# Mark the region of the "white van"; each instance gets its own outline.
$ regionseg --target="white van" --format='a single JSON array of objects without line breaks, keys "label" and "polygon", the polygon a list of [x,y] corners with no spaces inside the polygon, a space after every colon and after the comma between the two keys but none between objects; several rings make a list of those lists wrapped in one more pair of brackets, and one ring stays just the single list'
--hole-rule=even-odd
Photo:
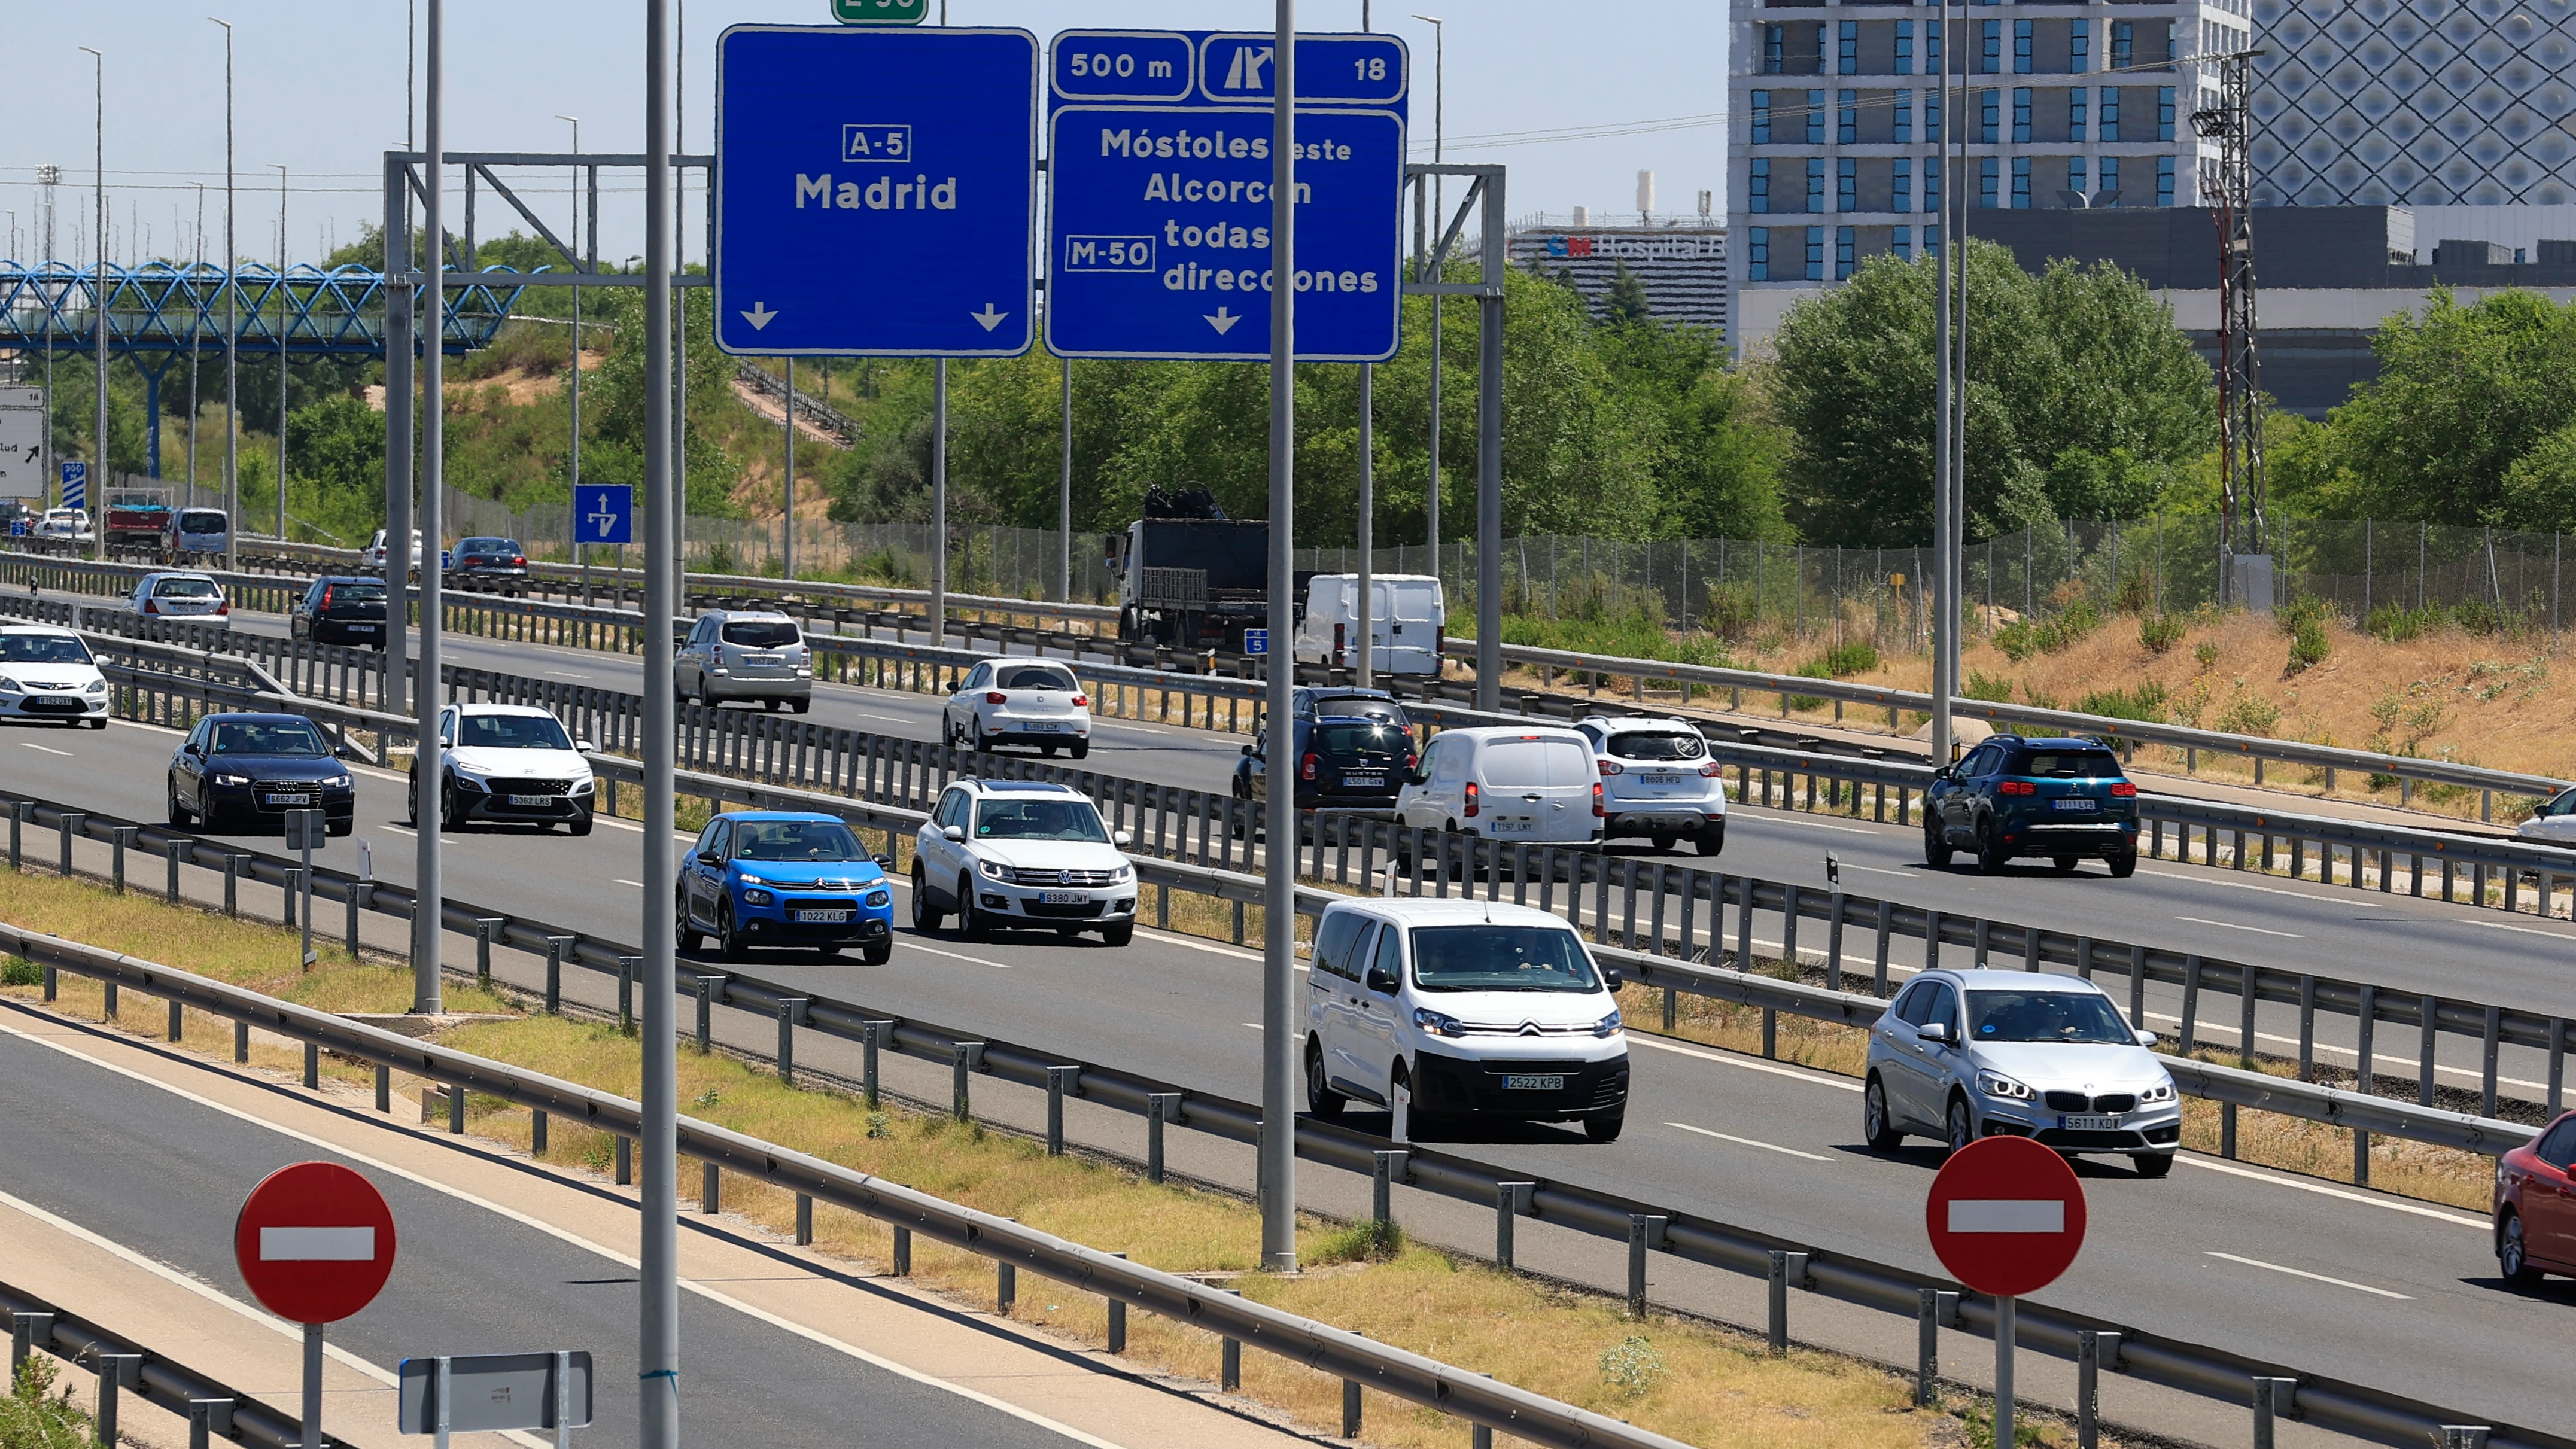
[{"label": "white van", "polygon": [[166,553],[225,553],[230,547],[228,515],[220,508],[183,508],[173,511],[164,526],[161,543]]},{"label": "white van", "polygon": [[1396,818],[1402,825],[1462,832],[1502,841],[1560,845],[1599,843],[1605,826],[1604,797],[1590,739],[1570,728],[1503,726],[1451,729],[1435,736],[1397,797]]},{"label": "white van", "polygon": [[1579,1120],[1592,1142],[1615,1141],[1623,1127],[1630,1067],[1613,973],[1600,967],[1565,921],[1529,906],[1466,900],[1366,898],[1332,902],[1318,924],[1309,982],[1304,1072],[1310,1108],[1318,1117],[1333,1118],[1352,1098],[1391,1108],[1406,1101],[1413,1129],[1435,1119],[1469,1115],[1535,1121]]},{"label": "white van", "polygon": [[[1372,667],[1376,673],[1437,676],[1445,633],[1445,598],[1440,580],[1432,575],[1375,575],[1371,581],[1370,633],[1373,640]],[[1356,666],[1358,653],[1358,576],[1354,574],[1317,574],[1309,580],[1306,610],[1294,642],[1296,661],[1343,667]]]}]

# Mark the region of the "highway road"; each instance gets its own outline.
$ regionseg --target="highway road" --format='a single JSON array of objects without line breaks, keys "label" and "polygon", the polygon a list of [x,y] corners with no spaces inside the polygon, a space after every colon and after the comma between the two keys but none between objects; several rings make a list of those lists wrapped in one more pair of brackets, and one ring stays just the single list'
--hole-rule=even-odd
[{"label": "highway road", "polygon": [[[231,1252],[235,1212],[252,1187],[273,1169],[322,1157],[365,1171],[388,1199],[401,1236],[393,1276],[373,1305],[329,1329],[330,1342],[382,1368],[424,1354],[587,1348],[601,1373],[584,1442],[632,1444],[638,1416],[630,1379],[616,1369],[636,1362],[637,1308],[633,1267],[487,1204],[394,1173],[12,1032],[0,1032],[0,1079],[9,1082],[10,1111],[0,1114],[0,1147],[8,1193],[203,1282],[245,1298]],[[679,1306],[684,1368],[683,1421],[702,1442],[839,1449],[853,1442],[852,1405],[866,1405],[866,1444],[922,1449],[972,1444],[1024,1449],[1073,1449],[1081,1441],[977,1400],[861,1360],[750,1314],[684,1291]]]},{"label": "highway road", "polygon": [[[2120,1164],[2086,1165],[2093,1237],[2082,1263],[2042,1299],[2173,1335],[2507,1419],[2545,1424],[2564,1413],[2557,1354],[2576,1295],[2565,1283],[2524,1296],[2497,1287],[2482,1217],[2190,1156],[2167,1180],[2142,1181]],[[1921,1231],[1921,1196],[1938,1159],[1928,1144],[1884,1158],[1860,1149],[1856,1083],[1781,1065],[1638,1036],[1629,1133],[1606,1148],[1551,1127],[1490,1134],[1462,1148],[1497,1165],[1689,1210],[1870,1259],[1937,1273]],[[1257,1099],[1258,959],[1248,951],[1146,931],[1125,951],[1037,936],[980,941],[919,937],[903,928],[888,967],[781,957],[762,962],[765,974],[882,1012],[979,1030],[1076,1057],[1155,1071],[1191,1088]],[[639,829],[620,821],[583,840],[482,829],[452,834],[446,869],[452,895],[629,942],[663,915],[637,898]],[[125,815],[156,818],[171,733],[120,723],[104,733],[22,733],[0,744],[0,784]],[[362,768],[358,834],[374,841],[377,874],[403,881],[411,862],[395,776]],[[353,841],[340,840],[325,858],[351,865]]]}]

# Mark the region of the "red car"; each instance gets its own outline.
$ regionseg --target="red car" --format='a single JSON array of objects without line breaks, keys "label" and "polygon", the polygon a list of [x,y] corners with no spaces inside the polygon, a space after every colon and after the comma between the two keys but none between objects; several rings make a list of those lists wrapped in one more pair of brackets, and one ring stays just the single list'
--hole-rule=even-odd
[{"label": "red car", "polygon": [[2502,1275],[2509,1285],[2527,1288],[2548,1271],[2576,1278],[2576,1110],[2561,1116],[2531,1142],[2504,1155],[2499,1164],[2494,1195],[2495,1245]]}]

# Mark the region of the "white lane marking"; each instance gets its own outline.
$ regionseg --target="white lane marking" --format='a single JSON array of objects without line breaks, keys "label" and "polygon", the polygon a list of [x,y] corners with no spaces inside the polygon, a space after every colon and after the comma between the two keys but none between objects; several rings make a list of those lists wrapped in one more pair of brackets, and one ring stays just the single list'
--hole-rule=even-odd
[{"label": "white lane marking", "polygon": [[2206,873],[2188,873],[2165,870],[2138,870],[2137,875],[2287,896],[2318,903],[2333,903],[2338,897],[2322,893],[2322,888],[2315,890],[2297,890],[2219,878],[2226,873],[2224,867],[2202,868]]},{"label": "white lane marking", "polygon": [[2571,942],[2576,942],[2576,937],[2562,932],[2547,931],[2499,922],[2482,920],[2474,920],[2467,923],[2489,928]]},{"label": "white lane marking", "polygon": [[2288,939],[2305,939],[2304,935],[2197,917],[2178,915],[2173,919],[2188,922]]},{"label": "white lane marking", "polygon": [[902,724],[909,724],[917,722],[907,717],[868,711],[853,711],[858,717]]},{"label": "white lane marking", "polygon": [[2303,1278],[2334,1286],[2401,1301],[2412,1301],[2411,1296],[2363,1284],[2227,1253],[2212,1250],[2205,1255],[2246,1266]]},{"label": "white lane marking", "polygon": [[556,670],[546,671],[550,676],[569,679],[588,679],[594,677],[587,673]]},{"label": "white lane marking", "polygon": [[1861,1083],[1819,1076],[1807,1071],[1776,1065],[1772,1063],[1741,1058],[1633,1033],[1628,1034],[1629,1043],[1754,1071],[1782,1076],[1814,1085],[1824,1086],[1857,1093],[1864,1089]]},{"label": "white lane marking", "polygon": [[[417,838],[418,833],[415,828],[409,826],[390,823],[385,827],[400,834]],[[446,836],[442,832],[440,839],[442,844],[452,845],[457,843],[455,838]]]},{"label": "white lane marking", "polygon": [[[2317,1041],[2310,1048],[2319,1053],[2329,1053],[2358,1061],[2358,1049]],[[2436,1064],[2437,1073],[2465,1079],[2482,1079],[2483,1071],[2446,1064]],[[2237,1035],[2235,1026],[2204,1021],[2197,1026],[2197,1031],[2223,1034],[2233,1041]],[[2257,1031],[2256,1041],[2296,1046],[2297,1038],[2283,1034]],[[2542,1090],[2545,1083],[2499,1075],[2498,1085]],[[2176,1013],[2146,1012],[2146,1018],[2179,1024],[2180,1018]]]},{"label": "white lane marking", "polygon": [[2262,1171],[2186,1154],[2176,1154],[2176,1160],[2184,1164],[2225,1174],[2421,1217],[2485,1232],[2492,1228],[2485,1218],[2474,1218],[2428,1206]]},{"label": "white lane marking", "polygon": [[1744,1138],[1679,1122],[1667,1122],[1669,1127],[1735,1144],[1818,1162],[1828,1162],[1833,1160],[1824,1156],[1751,1139]]},{"label": "white lane marking", "polygon": [[1001,969],[1014,969],[1011,964],[975,957],[922,945],[906,938],[896,937],[896,944],[905,948],[949,959]]},{"label": "white lane marking", "polygon": [[[1884,832],[1872,829],[1829,823],[1809,819],[1791,813],[1763,810],[1752,818],[1768,822],[1786,823],[1835,832],[1871,836],[1878,836]],[[1761,809],[1761,807],[1742,807],[1748,809]]]},{"label": "white lane marking", "polygon": [[1263,1024],[1254,1022],[1239,1023],[1244,1027],[1258,1031],[1265,1030]]},{"label": "white lane marking", "polygon": [[1919,872],[1870,867],[1849,862],[1841,862],[1841,869],[1854,870],[1911,879],[1918,878]]},{"label": "white lane marking", "polygon": [[66,758],[75,758],[74,752],[57,749],[27,741],[20,741],[23,747]]},{"label": "white lane marking", "polygon": [[[630,1270],[640,1268],[639,1260],[524,1212],[334,1142],[281,1125],[130,1068],[93,1057],[70,1045],[0,1022],[1,1031],[163,1091],[187,1101],[423,1187],[503,1217]],[[754,1306],[696,1280],[683,1277],[678,1286],[712,1302],[885,1371],[957,1395],[1097,1449],[1127,1449],[1122,1445],[1087,1433],[1029,1409],[880,1356],[805,1325]],[[0,1198],[124,1256],[130,1252],[1,1193]],[[325,1350],[389,1385],[397,1382],[394,1375],[327,1345]],[[514,1441],[545,1449],[547,1442],[511,1430]],[[211,1289],[174,1276],[195,1291],[229,1302]],[[278,1323],[276,1327],[301,1341],[302,1328]],[[145,1263],[159,1273],[176,1272]]]},{"label": "white lane marking", "polygon": [[613,883],[640,889],[644,888],[643,882],[622,878],[612,878]]}]

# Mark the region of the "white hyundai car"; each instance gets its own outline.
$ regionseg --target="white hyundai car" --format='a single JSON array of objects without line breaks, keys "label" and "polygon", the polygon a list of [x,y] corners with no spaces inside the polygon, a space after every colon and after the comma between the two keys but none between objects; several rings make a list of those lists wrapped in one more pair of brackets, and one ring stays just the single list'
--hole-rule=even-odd
[{"label": "white hyundai car", "polygon": [[1092,801],[1061,783],[967,779],[952,783],[917,834],[912,877],[912,912],[915,929],[928,934],[953,914],[960,934],[971,938],[996,928],[1052,929],[1065,938],[1096,929],[1110,946],[1125,946],[1132,937],[1139,890],[1134,866],[1122,852],[1128,833],[1108,831]]},{"label": "white hyundai car", "polygon": [[109,715],[109,687],[81,638],[70,630],[44,625],[13,624],[0,627],[0,718],[27,720],[76,720],[85,728],[104,729]]},{"label": "white hyundai car", "polygon": [[[574,739],[554,715],[538,707],[490,703],[465,703],[448,705],[439,716],[442,751],[441,822],[446,829],[470,822],[535,824],[544,830],[561,823],[576,837],[591,833],[596,781],[585,754],[592,745]],[[417,766],[414,762],[410,799],[419,801]]]},{"label": "white hyundai car", "polygon": [[1091,722],[1088,699],[1069,667],[1056,661],[1007,657],[980,662],[968,671],[945,705],[942,727],[945,743],[968,746],[979,754],[1003,743],[1031,745],[1050,757],[1063,747],[1076,759],[1087,757]]}]

